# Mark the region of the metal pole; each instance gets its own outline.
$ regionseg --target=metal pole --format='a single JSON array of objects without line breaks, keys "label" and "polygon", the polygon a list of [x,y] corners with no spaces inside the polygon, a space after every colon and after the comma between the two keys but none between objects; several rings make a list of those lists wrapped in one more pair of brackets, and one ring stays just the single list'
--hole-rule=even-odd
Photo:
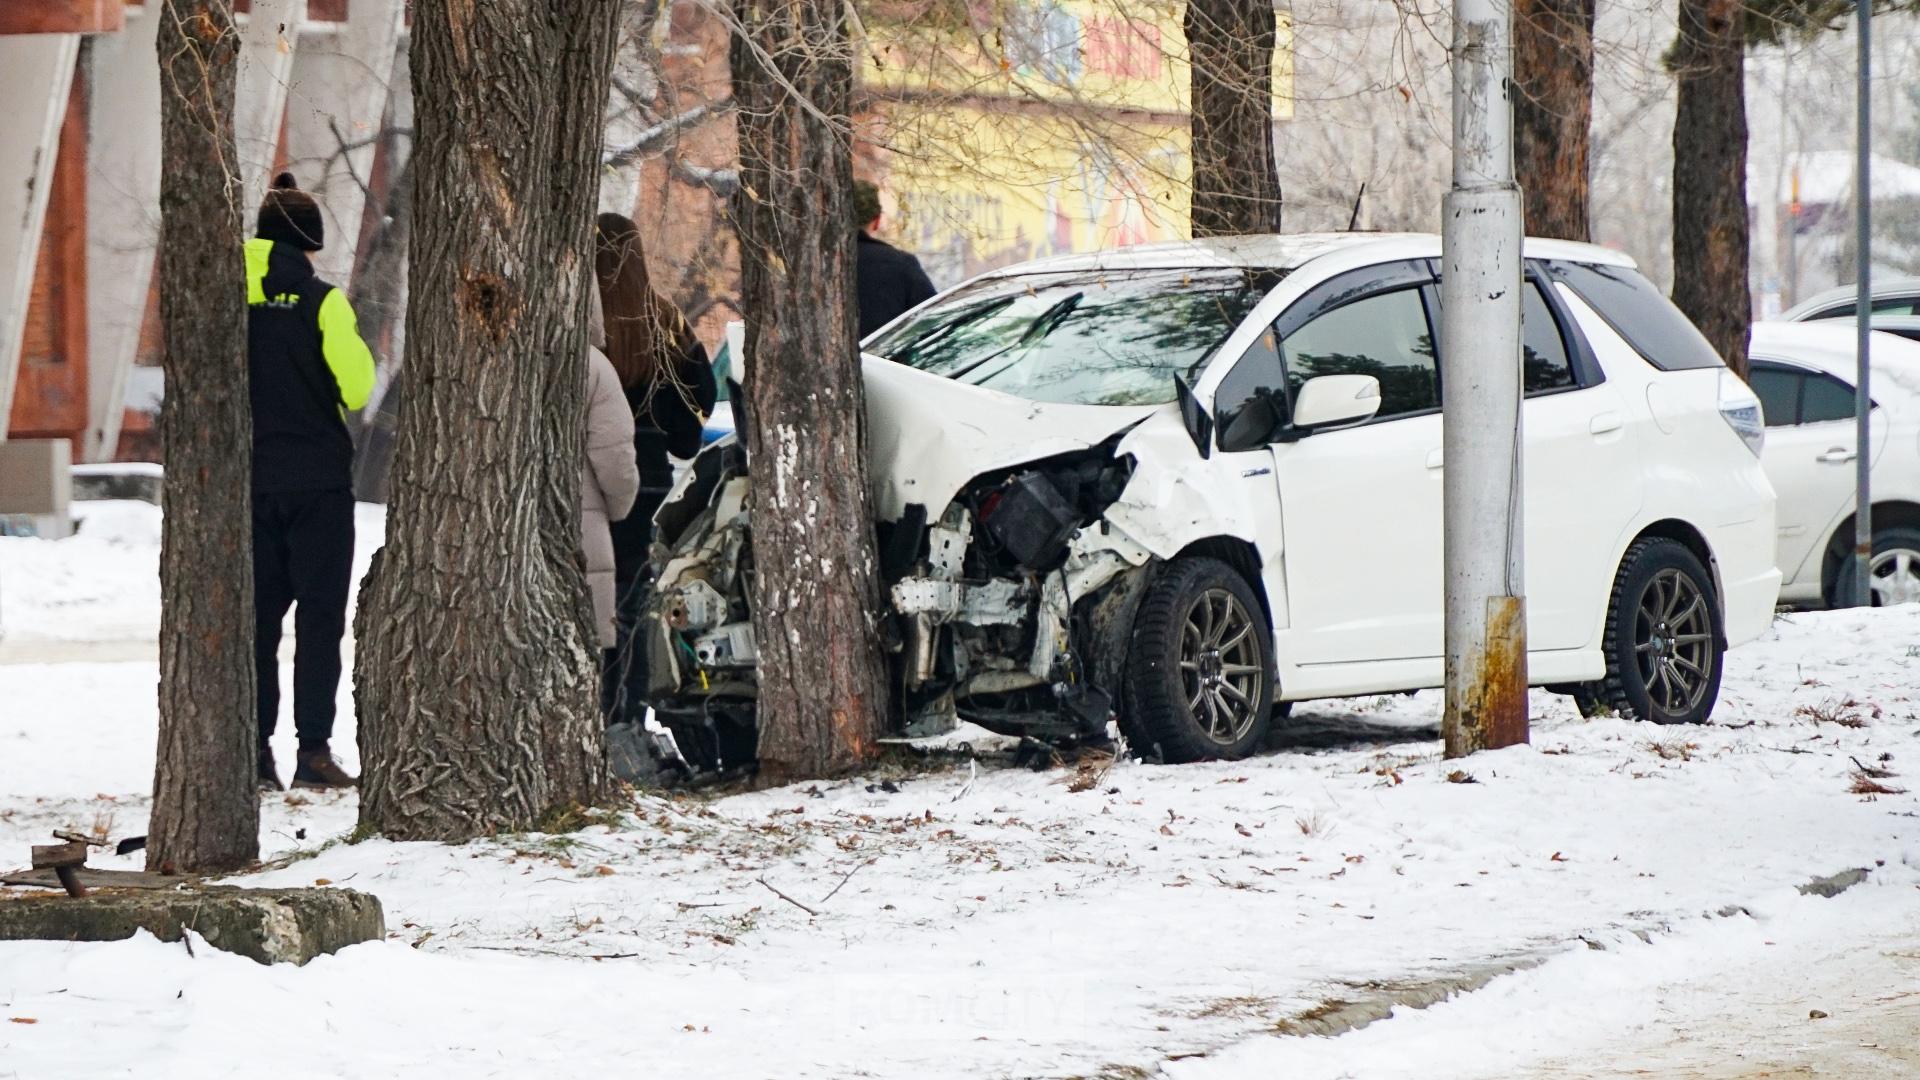
[{"label": "metal pole", "polygon": [[1872,0],[1858,0],[1858,34],[1856,242],[1857,299],[1856,304],[1857,351],[1856,414],[1856,504],[1853,605],[1871,607],[1872,508],[1870,482],[1872,451],[1870,435],[1871,249],[1871,44]]},{"label": "metal pole", "polygon": [[1522,575],[1521,388],[1520,342],[1523,210],[1513,174],[1510,11],[1507,0],[1456,0],[1452,47],[1453,177],[1443,208],[1442,344],[1444,409],[1445,748],[1449,758],[1528,740],[1524,588]]}]

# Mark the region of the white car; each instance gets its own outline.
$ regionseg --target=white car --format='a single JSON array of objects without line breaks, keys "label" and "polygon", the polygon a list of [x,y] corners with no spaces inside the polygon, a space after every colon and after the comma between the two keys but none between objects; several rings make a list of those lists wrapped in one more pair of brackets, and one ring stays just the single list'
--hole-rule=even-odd
[{"label": "white car", "polygon": [[[1057,257],[991,272],[940,295],[865,340],[870,459],[902,733],[934,732],[962,718],[999,731],[1047,737],[1101,736],[1113,715],[1135,748],[1168,761],[1237,757],[1253,751],[1288,701],[1431,688],[1444,681],[1438,237],[1335,234],[1232,238]],[[1530,680],[1656,722],[1702,721],[1715,704],[1724,648],[1762,633],[1775,609],[1774,495],[1759,465],[1759,403],[1686,319],[1619,254],[1587,245],[1529,240],[1525,288],[1525,551]],[[655,519],[669,554],[658,581],[650,656],[654,706],[701,765],[737,763],[751,753],[755,653],[742,553],[748,543],[751,473],[738,442],[721,441],[698,460]]]},{"label": "white car", "polygon": [[[1847,603],[1852,591],[1857,433],[1855,417],[1856,331],[1852,323],[1813,322],[1762,322],[1752,326],[1749,381],[1762,402],[1767,430],[1762,462],[1777,493],[1778,565],[1785,575],[1780,598],[1789,603],[1826,606]],[[1920,343],[1876,332],[1871,345],[1873,546],[1870,590],[1875,605],[1920,601]]]},{"label": "white car", "polygon": [[[1781,315],[1779,320],[1787,322],[1818,321],[1854,318],[1857,305],[1857,286],[1843,285],[1822,292],[1796,305]],[[1870,314],[1901,316],[1920,314],[1920,278],[1908,277],[1875,278],[1870,284]]]}]

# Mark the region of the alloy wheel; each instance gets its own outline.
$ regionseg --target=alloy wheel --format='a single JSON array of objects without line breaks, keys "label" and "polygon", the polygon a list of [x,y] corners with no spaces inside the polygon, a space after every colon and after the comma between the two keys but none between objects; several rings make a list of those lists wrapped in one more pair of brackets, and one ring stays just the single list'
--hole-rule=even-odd
[{"label": "alloy wheel", "polygon": [[1869,564],[1869,580],[1872,606],[1887,606],[1898,604],[1920,602],[1920,552],[1902,548],[1885,551],[1875,555]]},{"label": "alloy wheel", "polygon": [[1189,608],[1182,626],[1179,664],[1189,709],[1212,742],[1226,747],[1240,741],[1253,726],[1263,694],[1266,672],[1262,666],[1255,620],[1239,599],[1226,589],[1212,588],[1199,595]]},{"label": "alloy wheel", "polygon": [[1648,585],[1639,603],[1635,621],[1635,650],[1641,678],[1654,705],[1675,717],[1690,712],[1702,699],[1710,686],[1716,661],[1709,600],[1698,584],[1681,570],[1670,568],[1661,570]]}]

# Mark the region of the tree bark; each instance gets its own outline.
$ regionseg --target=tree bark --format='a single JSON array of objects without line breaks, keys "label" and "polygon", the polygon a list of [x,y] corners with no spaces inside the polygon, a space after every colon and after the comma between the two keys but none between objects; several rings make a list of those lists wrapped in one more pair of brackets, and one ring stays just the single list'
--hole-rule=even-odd
[{"label": "tree bark", "polygon": [[258,797],[254,782],[257,747],[251,525],[251,430],[239,178],[235,171],[232,121],[238,44],[229,0],[164,0],[157,15],[162,111],[161,217],[158,266],[165,394],[159,422],[169,471],[163,494],[159,716],[153,807],[148,830],[148,869],[186,873],[240,869],[258,858]]},{"label": "tree bark", "polygon": [[1589,164],[1593,79],[1593,34],[1596,0],[1516,0],[1513,11],[1515,85],[1514,120],[1516,175],[1523,191],[1526,235],[1580,241],[1589,241]]},{"label": "tree bark", "polygon": [[1272,0],[1190,0],[1185,9],[1184,26],[1190,52],[1192,193],[1191,224],[1193,237],[1279,232],[1281,226],[1282,194],[1277,177],[1273,133],[1273,56],[1277,41],[1277,24]]},{"label": "tree bark", "polygon": [[1747,370],[1746,350],[1752,311],[1748,277],[1749,233],[1746,179],[1747,126],[1744,97],[1744,43],[1741,0],[1680,0],[1678,36],[1670,60],[1679,85],[1674,133],[1673,234],[1673,301],[1697,325],[1728,365],[1744,376]]},{"label": "tree bark", "polygon": [[759,654],[758,752],[761,778],[768,783],[848,773],[871,759],[883,727],[889,692],[875,624],[881,596],[868,482],[867,435],[853,296],[853,242],[849,108],[853,73],[844,6],[836,0],[738,0],[736,9],[743,31],[733,38],[731,60],[739,113],[740,189],[733,202],[740,242],[746,328],[748,443],[754,478],[753,615]]},{"label": "tree bark", "polygon": [[602,800],[606,786],[595,640],[580,551],[579,509],[583,455],[587,290],[593,288],[591,234],[619,0],[435,0],[415,3],[410,56],[416,91],[415,200],[404,396],[392,477],[387,541],[365,583],[358,615],[356,699],[363,766],[360,824],[393,838],[456,840],[532,826],[551,811]]}]

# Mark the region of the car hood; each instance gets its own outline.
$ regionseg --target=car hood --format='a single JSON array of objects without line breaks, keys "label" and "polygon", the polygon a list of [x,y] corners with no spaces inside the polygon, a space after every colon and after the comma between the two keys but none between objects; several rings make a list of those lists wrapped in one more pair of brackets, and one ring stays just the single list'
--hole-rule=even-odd
[{"label": "car hood", "polygon": [[1173,405],[1101,406],[1038,402],[937,376],[871,354],[863,357],[869,428],[870,479],[878,521],[898,521],[908,505],[923,505],[930,517],[937,517],[968,482],[980,474],[1092,447],[1148,416]]}]

